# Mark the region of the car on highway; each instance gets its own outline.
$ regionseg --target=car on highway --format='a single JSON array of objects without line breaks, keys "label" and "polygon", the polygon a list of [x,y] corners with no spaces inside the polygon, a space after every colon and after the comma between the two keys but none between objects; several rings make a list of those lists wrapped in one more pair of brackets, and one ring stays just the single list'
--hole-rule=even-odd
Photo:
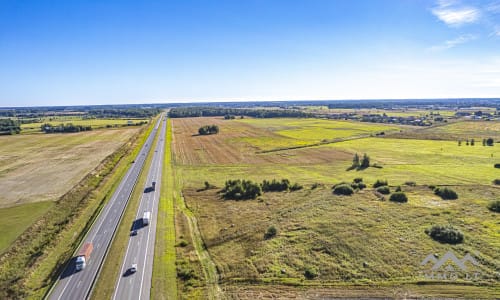
[{"label": "car on highway", "polygon": [[135,273],[137,270],[137,264],[132,264],[130,268],[129,267],[129,272],[131,273]]}]

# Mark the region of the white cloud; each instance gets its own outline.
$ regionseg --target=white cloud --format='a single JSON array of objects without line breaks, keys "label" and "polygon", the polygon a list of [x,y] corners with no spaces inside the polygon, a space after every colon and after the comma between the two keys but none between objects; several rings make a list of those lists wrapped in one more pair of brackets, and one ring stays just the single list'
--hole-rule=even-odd
[{"label": "white cloud", "polygon": [[458,37],[454,39],[445,41],[443,44],[433,46],[429,48],[429,50],[434,51],[441,51],[449,49],[454,47],[471,41],[477,39],[476,35],[469,34],[465,34]]},{"label": "white cloud", "polygon": [[439,7],[432,10],[432,13],[436,16],[442,21],[448,25],[454,27],[458,27],[470,23],[474,23],[478,21],[481,15],[480,10],[472,7],[453,8],[449,5],[445,6],[440,5]]}]

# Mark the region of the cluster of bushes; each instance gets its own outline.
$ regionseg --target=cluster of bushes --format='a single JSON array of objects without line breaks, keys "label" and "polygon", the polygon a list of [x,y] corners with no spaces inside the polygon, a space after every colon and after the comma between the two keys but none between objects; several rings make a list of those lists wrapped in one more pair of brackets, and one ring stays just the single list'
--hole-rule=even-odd
[{"label": "cluster of bushes", "polygon": [[489,210],[493,211],[494,212],[500,212],[500,200],[497,200],[490,202],[488,206]]},{"label": "cluster of bushes", "polygon": [[176,263],[176,267],[177,277],[184,281],[187,281],[192,279],[196,279],[197,277],[193,268],[190,266],[188,261],[184,260],[177,260]]},{"label": "cluster of bushes", "polygon": [[198,130],[198,131],[200,135],[204,135],[217,134],[219,131],[219,127],[216,125],[205,125],[207,126],[200,127]]},{"label": "cluster of bushes", "polygon": [[90,126],[74,125],[71,123],[65,124],[61,124],[57,126],[53,126],[50,124],[46,123],[46,124],[41,125],[41,130],[46,133],[74,133],[84,131],[91,131],[92,127]]},{"label": "cluster of bushes", "polygon": [[296,183],[292,185],[288,179],[283,179],[280,181],[273,179],[272,181],[264,180],[263,181],[261,185],[262,189],[262,191],[266,192],[281,191],[294,191],[302,189],[303,187],[297,183]]},{"label": "cluster of bushes", "polygon": [[351,186],[353,189],[357,189],[361,190],[365,188],[366,188],[366,184],[364,183],[362,178],[355,178],[351,184]]},{"label": "cluster of bushes", "polygon": [[443,188],[437,187],[434,189],[434,193],[439,196],[444,200],[453,200],[458,199],[458,195],[456,192],[449,188]]},{"label": "cluster of bushes", "polygon": [[[270,181],[264,179],[261,184],[253,182],[249,180],[241,180],[230,180],[226,181],[224,189],[221,192],[225,199],[243,200],[250,199],[254,199],[262,194],[262,192],[296,191],[301,189],[304,187],[297,183],[291,184],[288,179],[283,179],[280,181],[274,179]],[[209,189],[215,187],[206,182],[205,183],[205,189]]]},{"label": "cluster of bushes", "polygon": [[221,192],[224,198],[226,199],[243,200],[254,199],[262,194],[262,190],[260,185],[249,180],[242,180],[239,179],[235,180],[230,180],[226,181],[224,189]]},{"label": "cluster of bushes", "polygon": [[373,185],[374,188],[377,188],[383,186],[388,186],[388,181],[386,180],[382,180],[378,179]]},{"label": "cluster of bushes", "polygon": [[447,226],[437,225],[432,226],[432,227],[425,230],[425,233],[435,240],[439,242],[444,243],[455,244],[462,243],[464,239],[463,233],[459,230],[449,225]]},{"label": "cluster of bushes", "polygon": [[12,120],[13,119],[0,119],[0,134],[4,135],[8,135],[19,134],[21,131],[20,122]]}]

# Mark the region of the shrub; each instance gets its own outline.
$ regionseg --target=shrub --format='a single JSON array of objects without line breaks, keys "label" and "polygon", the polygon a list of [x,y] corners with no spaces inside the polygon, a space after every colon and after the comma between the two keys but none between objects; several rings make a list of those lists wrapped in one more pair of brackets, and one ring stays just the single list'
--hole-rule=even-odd
[{"label": "shrub", "polygon": [[437,187],[434,185],[429,185],[428,188],[432,190],[433,190]]},{"label": "shrub", "polygon": [[304,187],[303,186],[298,184],[299,183],[295,183],[290,187],[290,191],[295,191],[300,190]]},{"label": "shrub", "polygon": [[194,278],[198,278],[197,277],[194,270],[191,267],[187,261],[182,260],[177,262],[176,270],[177,272],[177,277],[185,281],[187,281]]},{"label": "shrub", "polygon": [[314,267],[307,267],[304,272],[304,274],[305,278],[310,280],[316,278],[319,274],[318,270]]},{"label": "shrub", "polygon": [[363,179],[361,178],[354,178],[353,182],[356,183],[364,182],[363,181]]},{"label": "shrub", "polygon": [[405,203],[409,200],[408,199],[405,193],[401,192],[395,192],[390,196],[389,200],[395,202]]},{"label": "shrub", "polygon": [[493,184],[498,185],[500,185],[500,179],[495,179],[494,181],[493,179]]},{"label": "shrub", "polygon": [[366,188],[366,184],[365,184],[362,182],[357,183],[353,182],[351,185],[351,186],[353,189],[357,189],[361,190],[365,188]]},{"label": "shrub", "polygon": [[250,199],[254,199],[262,194],[262,190],[260,185],[249,180],[243,180],[237,179],[239,180],[230,180],[226,181],[224,189],[221,191],[225,199],[244,200]]},{"label": "shrub", "polygon": [[406,180],[405,185],[410,186],[416,186],[416,182],[412,181],[407,181]]},{"label": "shrub", "polygon": [[324,185],[320,183],[315,183],[311,186],[311,190],[315,189],[322,186]]},{"label": "shrub", "polygon": [[219,127],[216,125],[205,125],[207,126],[200,127],[198,131],[198,132],[200,135],[204,135],[217,134],[219,131]]},{"label": "shrub", "polygon": [[495,141],[491,138],[488,138],[486,141],[486,145],[491,146],[493,146],[494,142]]},{"label": "shrub", "polygon": [[337,195],[352,195],[354,191],[353,190],[350,185],[345,184],[341,184],[334,187],[333,193]]},{"label": "shrub", "polygon": [[453,200],[458,199],[458,196],[456,192],[448,188],[441,188],[437,187],[439,188],[434,189],[434,193],[442,198],[442,199],[447,200]]},{"label": "shrub", "polygon": [[401,186],[397,186],[396,190],[394,191],[397,192],[401,192],[402,191]]},{"label": "shrub", "polygon": [[500,163],[496,163],[495,165],[494,163],[494,168],[500,168]]},{"label": "shrub", "polygon": [[496,201],[491,201],[488,206],[488,209],[494,212],[500,212],[500,200],[494,200]]},{"label": "shrub", "polygon": [[387,186],[381,186],[376,189],[377,191],[378,192],[385,195],[390,194],[390,188]]},{"label": "shrub", "polygon": [[435,225],[425,230],[425,233],[435,240],[439,242],[444,243],[455,244],[462,243],[464,239],[463,233],[457,229],[451,226]]},{"label": "shrub", "polygon": [[381,186],[386,186],[388,185],[388,181],[386,180],[377,180],[373,185],[374,188],[377,188]]},{"label": "shrub", "polygon": [[185,247],[189,244],[188,243],[187,241],[182,239],[183,240],[181,240],[175,245],[181,247]]},{"label": "shrub", "polygon": [[276,181],[278,180],[274,179],[271,181],[264,180],[261,185],[262,189],[262,191],[266,192],[279,191],[287,191],[290,187],[290,181],[287,179],[283,179],[280,181]]},{"label": "shrub", "polygon": [[277,230],[275,226],[269,226],[267,230],[265,234],[264,233],[264,238],[267,239],[269,239],[275,237],[277,234]]}]

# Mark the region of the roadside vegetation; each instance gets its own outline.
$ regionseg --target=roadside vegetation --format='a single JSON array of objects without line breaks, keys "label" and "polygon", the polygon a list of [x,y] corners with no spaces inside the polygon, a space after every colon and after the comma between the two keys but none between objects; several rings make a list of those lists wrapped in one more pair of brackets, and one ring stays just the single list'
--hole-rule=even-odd
[{"label": "roadside vegetation", "polygon": [[0,258],[0,298],[6,299],[15,298],[42,298],[56,279],[58,275],[79,244],[83,235],[88,229],[120,179],[137,151],[140,144],[144,142],[144,131],[135,134],[128,144],[123,145],[103,160],[101,164],[85,177],[74,187],[56,201],[52,208],[44,214],[24,232]]}]

